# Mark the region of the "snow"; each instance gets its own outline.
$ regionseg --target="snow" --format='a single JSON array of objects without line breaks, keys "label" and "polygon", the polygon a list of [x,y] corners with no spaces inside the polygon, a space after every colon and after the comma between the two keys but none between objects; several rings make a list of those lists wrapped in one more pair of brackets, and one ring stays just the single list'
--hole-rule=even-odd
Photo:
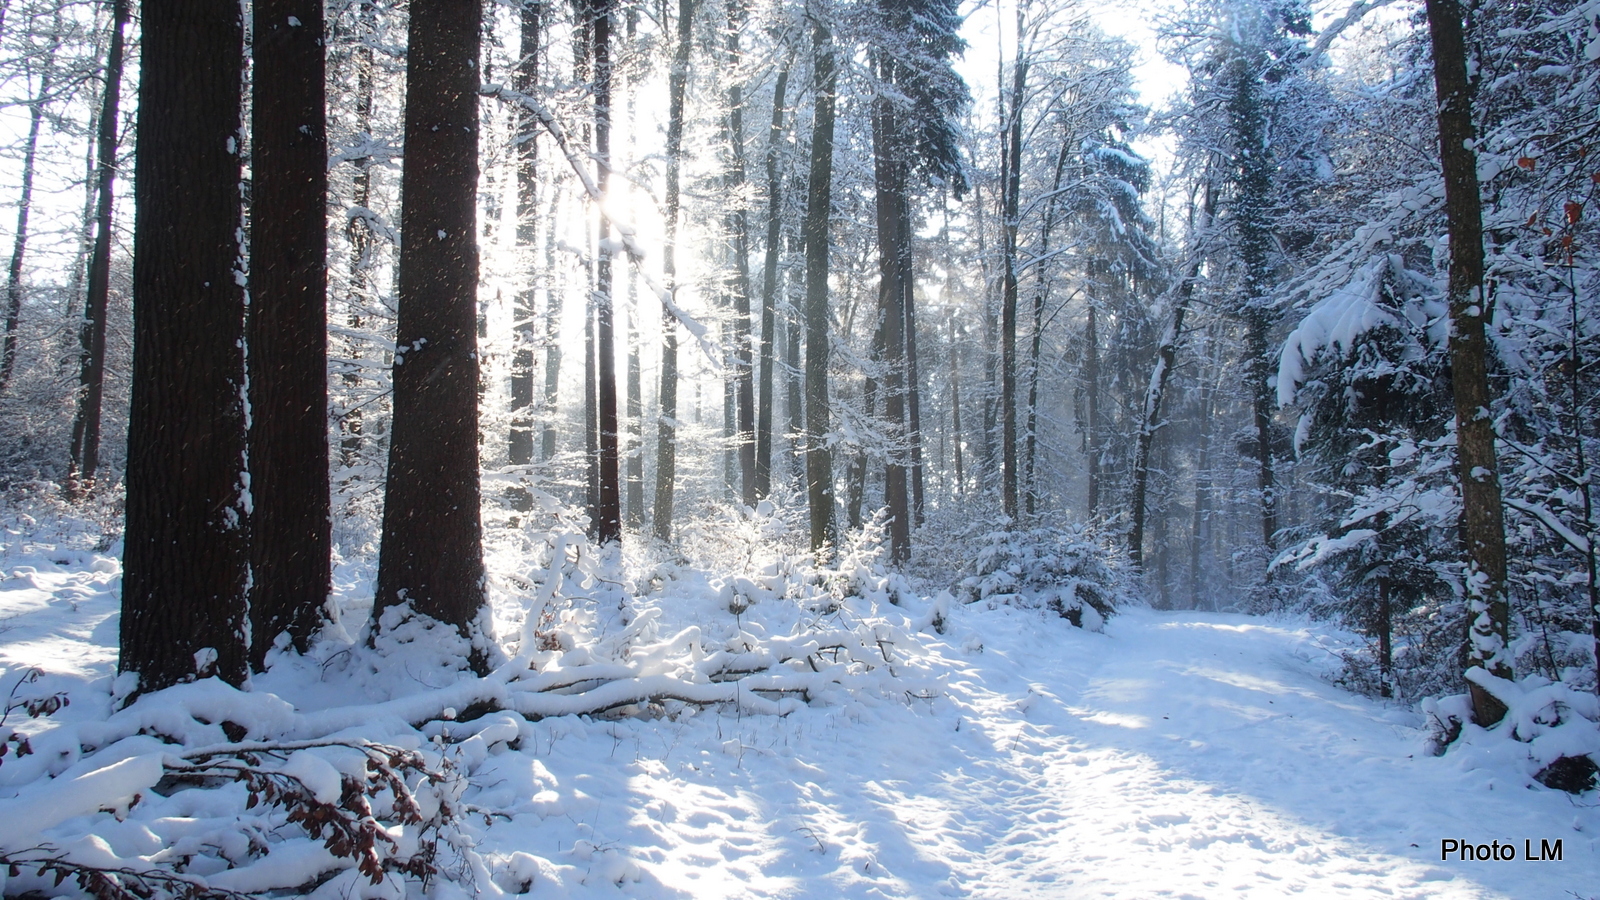
[{"label": "snow", "polygon": [[[1431,756],[1427,713],[1352,695],[1329,682],[1355,637],[1317,622],[1126,607],[1095,632],[1074,627],[1047,609],[913,596],[905,582],[854,562],[859,593],[821,616],[779,596],[799,564],[776,564],[764,575],[661,570],[670,587],[634,603],[627,625],[607,618],[617,590],[592,577],[602,560],[567,564],[547,599],[585,585],[597,603],[564,610],[566,650],[524,652],[539,670],[446,682],[420,632],[388,651],[350,643],[305,660],[283,657],[245,693],[210,679],[167,690],[113,714],[117,571],[114,556],[8,537],[0,552],[0,687],[8,690],[27,665],[48,673],[22,691],[68,691],[73,703],[49,719],[23,720],[37,753],[0,765],[0,852],[49,841],[74,860],[142,871],[192,855],[188,876],[231,891],[263,891],[323,881],[310,896],[422,897],[420,882],[391,872],[374,881],[272,812],[247,807],[244,783],[174,791],[156,786],[163,773],[224,751],[261,754],[263,769],[295,778],[320,803],[367,769],[359,738],[422,756],[457,774],[437,783],[410,779],[424,819],[441,809],[465,810],[459,833],[386,825],[402,853],[437,834],[449,877],[433,880],[427,896],[905,898],[1253,897],[1522,898],[1586,895],[1600,879],[1600,814],[1593,803],[1534,783],[1537,764],[1591,745],[1600,704],[1561,685],[1499,684],[1526,745],[1469,725],[1457,749]],[[1562,862],[1440,860],[1441,841],[1564,841]],[[708,706],[666,699],[648,716],[595,717],[563,713],[587,696],[585,677],[624,700],[670,688]],[[511,707],[468,721],[428,719],[427,710],[462,709],[489,695]],[[783,669],[782,659],[816,659],[821,646],[839,646],[837,667]],[[754,677],[806,685],[811,694],[753,695]],[[363,597],[345,594],[345,621],[361,621]],[[738,682],[705,679],[736,668],[761,671]],[[24,891],[46,883],[24,872],[9,889]]]}]

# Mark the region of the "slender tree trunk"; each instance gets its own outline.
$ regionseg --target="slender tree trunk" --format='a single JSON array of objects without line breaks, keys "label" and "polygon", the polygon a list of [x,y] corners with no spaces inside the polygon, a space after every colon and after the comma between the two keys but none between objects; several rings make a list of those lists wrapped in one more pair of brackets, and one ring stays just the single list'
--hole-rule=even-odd
[{"label": "slender tree trunk", "polygon": [[[668,158],[665,197],[665,236],[663,254],[665,289],[676,296],[676,251],[680,198],[680,177],[686,86],[693,35],[694,0],[678,0],[677,44],[669,79],[669,105],[666,153]],[[659,394],[660,412],[658,421],[657,470],[654,522],[654,536],[663,541],[671,541],[676,456],[677,394],[678,383],[676,318],[671,309],[664,309],[662,324],[662,355]]]},{"label": "slender tree trunk", "polygon": [[[346,238],[350,246],[348,275],[349,287],[346,298],[348,326],[354,331],[365,327],[362,312],[367,306],[373,289],[373,231],[368,217],[370,213],[373,159],[368,156],[353,161],[358,168],[352,180],[352,204],[361,214],[349,216],[346,229]],[[377,12],[373,0],[358,0],[358,34],[353,55],[356,74],[355,104],[357,140],[370,141],[374,90],[374,55],[372,44],[375,38]],[[364,426],[363,410],[358,406],[346,412],[341,419],[340,456],[345,467],[355,465],[361,454]],[[362,379],[354,366],[341,375],[345,390],[353,392]],[[364,349],[360,342],[352,340],[348,345],[352,359],[358,358]]]},{"label": "slender tree trunk", "polygon": [[1183,336],[1184,321],[1193,300],[1195,285],[1200,276],[1202,258],[1199,254],[1200,237],[1209,229],[1214,210],[1214,193],[1207,184],[1199,228],[1194,237],[1195,255],[1186,276],[1180,284],[1172,321],[1158,346],[1156,363],[1151,374],[1136,442],[1133,476],[1129,546],[1130,559],[1136,570],[1143,566],[1143,547],[1146,518],[1146,501],[1152,447],[1156,431],[1160,426],[1161,408],[1175,362],[1177,347]]},{"label": "slender tree trunk", "polygon": [[[908,260],[905,299],[905,325],[907,397],[907,439],[910,456],[910,475],[913,524],[919,527],[923,524],[925,516],[925,489],[923,455],[923,437],[921,423],[921,387],[917,335],[916,310],[913,278]],[[908,205],[901,210],[907,221],[901,225],[907,238],[907,255],[909,259],[912,230]]]},{"label": "slender tree trunk", "polygon": [[[906,190],[907,180],[906,161],[898,139],[899,122],[890,99],[881,96],[873,101],[872,117],[879,277],[878,334],[874,356],[884,364],[884,421],[888,444],[885,471],[885,491],[892,562],[903,563],[910,557],[910,511],[908,501],[904,443],[905,433],[905,302],[909,235],[902,230],[907,220],[901,209],[907,203]],[[893,83],[893,65],[886,60],[878,60],[879,79],[886,83]]]},{"label": "slender tree trunk", "polygon": [[249,444],[253,506],[251,610],[251,664],[258,671],[264,670],[266,654],[279,634],[287,632],[296,650],[304,652],[317,629],[335,612],[327,606],[331,586],[327,406],[325,70],[322,0],[256,0],[253,10],[251,301],[247,322],[250,415]]},{"label": "slender tree trunk", "polygon": [[725,179],[730,191],[731,205],[727,221],[733,265],[729,285],[734,307],[732,354],[733,399],[739,499],[746,506],[753,506],[757,498],[755,475],[756,462],[755,407],[751,334],[751,282],[749,269],[748,212],[742,197],[746,178],[743,126],[744,103],[740,69],[742,62],[739,36],[747,15],[742,0],[733,0],[728,5],[726,44],[729,83],[727,90],[727,132],[729,163]]},{"label": "slender tree trunk", "polygon": [[1084,337],[1085,343],[1084,386],[1087,426],[1086,442],[1087,473],[1087,519],[1092,522],[1097,520],[1100,514],[1101,477],[1100,472],[1101,438],[1100,405],[1100,370],[1097,319],[1097,304],[1092,296],[1088,300],[1087,319]]},{"label": "slender tree trunk", "polygon": [[[801,359],[801,341],[804,325],[798,297],[792,296],[790,284],[794,279],[785,279],[784,285],[786,297],[785,337],[786,344],[785,353],[786,412],[791,482],[799,493],[805,494],[808,488],[804,439],[805,428],[804,407],[804,377]],[[787,237],[789,244],[788,249],[791,256],[804,249],[795,234]]]},{"label": "slender tree trunk", "polygon": [[[644,484],[642,421],[643,410],[641,346],[638,332],[639,316],[637,267],[629,267],[627,276],[626,383],[625,411],[627,436],[625,448],[625,513],[628,526],[636,531],[642,527],[644,516],[643,488]],[[637,87],[630,79],[626,85],[627,135],[627,157],[624,165],[632,166],[637,130],[636,101]],[[626,11],[626,37],[629,47],[637,47],[638,6],[629,6]],[[625,181],[624,191],[630,218],[634,208],[632,188]]]},{"label": "slender tree trunk", "polygon": [[1393,696],[1392,645],[1392,596],[1391,583],[1388,577],[1378,578],[1379,607],[1378,613],[1379,660],[1380,672],[1380,691],[1382,697],[1388,698]]},{"label": "slender tree trunk", "polygon": [[138,673],[138,692],[154,691],[196,676],[217,675],[232,685],[244,685],[248,672],[249,521],[245,482],[244,291],[236,277],[241,258],[240,155],[243,26],[240,6],[209,0],[143,0],[133,269],[134,345],[130,414],[119,671]]},{"label": "slender tree trunk", "polygon": [[826,441],[832,428],[827,374],[831,355],[829,319],[829,245],[837,74],[831,32],[819,18],[813,27],[815,96],[807,201],[802,234],[805,247],[806,267],[805,322],[806,328],[805,391],[806,475],[810,516],[810,541],[812,549],[820,552],[835,541],[834,493],[831,451]]},{"label": "slender tree trunk", "polygon": [[373,610],[375,628],[392,621],[383,615],[390,607],[406,605],[413,612],[455,626],[473,641],[472,668],[485,671],[490,638],[482,557],[478,445],[476,302],[478,266],[476,220],[479,73],[481,0],[413,0],[410,11],[402,191],[404,203],[393,399],[394,411],[378,575]]},{"label": "slender tree trunk", "polygon": [[[1213,374],[1207,373],[1202,383],[1198,414],[1198,434],[1196,439],[1195,483],[1190,552],[1189,583],[1191,608],[1200,609],[1202,596],[1201,592],[1203,552],[1209,537],[1211,490],[1210,455],[1215,386]],[[1213,373],[1218,368],[1213,364],[1210,368]]]},{"label": "slender tree trunk", "polygon": [[1027,407],[1026,452],[1024,463],[1024,483],[1026,487],[1026,511],[1031,517],[1037,513],[1039,501],[1036,472],[1037,457],[1038,397],[1044,316],[1049,294],[1049,281],[1046,276],[1047,265],[1042,259],[1048,252],[1055,219],[1056,201],[1068,156],[1069,142],[1063,142],[1057,153],[1049,198],[1045,203],[1039,250],[1040,260],[1035,263],[1035,278],[1032,327],[1029,360],[1029,391]]},{"label": "slender tree trunk", "polygon": [[951,441],[953,447],[956,495],[964,495],[965,479],[962,442],[963,432],[961,413],[958,340],[953,309],[949,315],[949,378],[953,421]]},{"label": "slender tree trunk", "polygon": [[1022,127],[1022,111],[1028,65],[1023,57],[1022,36],[1022,12],[1018,11],[1018,50],[1013,66],[1013,81],[1007,122],[1003,122],[1005,136],[1002,186],[1003,254],[1001,330],[1001,365],[1002,497],[1005,515],[1014,521],[1018,516],[1018,467],[1016,385],[1016,341],[1018,296],[1017,253]]},{"label": "slender tree trunk", "polygon": [[[1506,557],[1502,504],[1491,410],[1493,401],[1487,378],[1489,355],[1485,333],[1484,258],[1481,205],[1474,140],[1472,97],[1474,87],[1469,71],[1461,5],[1455,0],[1427,0],[1426,7],[1433,47],[1440,142],[1450,244],[1448,296],[1451,331],[1449,346],[1455,409],[1458,475],[1462,486],[1461,538],[1467,557],[1466,589],[1469,619],[1466,668],[1485,668],[1491,675],[1511,679],[1506,591]],[[1476,682],[1468,683],[1477,724],[1490,727],[1505,715],[1505,705]]]},{"label": "slender tree trunk", "polygon": [[69,489],[77,491],[92,485],[98,468],[104,386],[110,266],[121,86],[124,63],[124,31],[129,18],[129,0],[112,0],[111,30],[97,132],[95,239],[89,260],[84,319],[80,327],[79,392],[70,452]]},{"label": "slender tree trunk", "polygon": [[543,402],[542,410],[545,420],[540,443],[540,460],[548,462],[554,458],[557,450],[557,434],[556,415],[559,408],[560,372],[563,354],[560,342],[561,304],[559,295],[555,288],[555,224],[561,191],[552,188],[547,210],[547,224],[545,228],[543,249],[545,288],[544,326],[545,356]]},{"label": "slender tree trunk", "polygon": [[[523,261],[523,283],[514,300],[513,349],[510,382],[512,417],[508,440],[508,462],[513,466],[529,466],[533,461],[534,444],[532,421],[534,398],[534,306],[538,274],[534,266],[539,196],[537,157],[536,120],[530,111],[523,109],[518,112],[513,140],[517,167],[516,252]],[[519,14],[520,58],[512,74],[516,91],[531,96],[538,87],[543,0],[521,0]],[[532,508],[532,496],[521,484],[508,492],[513,508],[524,513]]]},{"label": "slender tree trunk", "polygon": [[759,346],[760,381],[758,386],[754,486],[757,499],[765,499],[771,491],[774,411],[773,404],[775,354],[774,349],[781,235],[782,187],[778,166],[785,113],[785,100],[790,62],[786,60],[778,74],[774,89],[772,117],[765,163],[768,205]]},{"label": "slender tree trunk", "polygon": [[[620,450],[616,367],[613,283],[613,255],[609,219],[603,215],[599,221],[599,237],[596,273],[596,379],[598,466],[596,534],[601,543],[620,541],[622,532]],[[602,196],[609,198],[611,162],[610,146],[612,65],[610,51],[611,0],[588,0],[592,5],[591,37],[594,80],[594,106],[597,183]]]},{"label": "slender tree trunk", "polygon": [[38,96],[30,105],[30,126],[24,149],[21,190],[19,195],[17,224],[7,278],[3,347],[0,351],[0,391],[4,391],[9,385],[14,373],[18,343],[18,332],[22,302],[22,272],[28,239],[37,150],[45,103],[51,84],[51,74],[48,69],[41,77]]}]

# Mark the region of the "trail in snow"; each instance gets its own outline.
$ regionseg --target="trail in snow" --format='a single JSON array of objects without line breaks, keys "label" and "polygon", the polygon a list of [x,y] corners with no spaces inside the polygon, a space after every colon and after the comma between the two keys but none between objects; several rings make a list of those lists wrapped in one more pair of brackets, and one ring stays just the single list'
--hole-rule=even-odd
[{"label": "trail in snow", "polygon": [[[1579,799],[1425,755],[1419,715],[1352,696],[1320,680],[1332,657],[1317,630],[1231,615],[1131,611],[1114,619],[1106,635],[1087,634],[1027,611],[968,609],[957,614],[954,634],[976,628],[989,645],[978,653],[940,645],[955,670],[946,699],[811,711],[782,719],[707,714],[678,722],[553,725],[547,744],[533,752],[554,788],[572,784],[590,803],[558,817],[520,817],[490,833],[504,845],[570,859],[593,883],[603,859],[586,845],[576,860],[559,843],[576,826],[589,844],[626,854],[640,865],[642,883],[623,885],[626,895],[670,897],[1278,898],[1287,896],[1371,898],[1572,898],[1600,892],[1599,819],[1591,797]],[[1440,839],[1563,839],[1562,862],[1439,862]],[[591,896],[567,881],[534,896]]]}]

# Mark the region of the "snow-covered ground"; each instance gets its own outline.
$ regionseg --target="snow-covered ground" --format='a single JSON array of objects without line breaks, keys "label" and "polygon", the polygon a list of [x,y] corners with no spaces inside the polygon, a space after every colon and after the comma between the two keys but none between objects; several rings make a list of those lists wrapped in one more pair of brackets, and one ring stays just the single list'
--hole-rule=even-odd
[{"label": "snow-covered ground", "polygon": [[[1181,897],[1585,898],[1600,895],[1600,816],[1593,793],[1577,797],[1544,788],[1482,754],[1429,755],[1422,715],[1346,693],[1325,681],[1347,636],[1321,625],[1227,615],[1126,610],[1094,634],[1041,611],[978,605],[951,609],[945,633],[908,631],[927,618],[910,609],[893,653],[917,662],[903,682],[878,679],[776,717],[724,706],[668,708],[666,716],[604,720],[564,716],[508,723],[504,713],[453,726],[452,736],[482,738],[438,746],[470,779],[462,795],[480,867],[432,884],[435,896],[494,895],[524,889],[534,898]],[[107,555],[35,544],[0,554],[0,659],[6,689],[28,665],[50,673],[31,689],[66,690],[74,703],[53,718],[82,732],[109,719],[109,681],[115,665],[117,563]],[[183,792],[138,806],[75,816],[27,838],[46,842],[94,832],[123,863],[155,857],[160,839],[208,812],[170,808]],[[338,678],[339,658],[260,678],[256,686],[310,707],[360,703]],[[0,769],[0,837],[15,832],[47,785],[9,757]],[[1512,842],[1515,861],[1440,861],[1443,839]],[[321,896],[390,896],[352,873],[327,884]],[[1522,861],[1524,844],[1560,839],[1561,861]],[[115,761],[63,760],[64,778]],[[429,688],[436,673],[408,666],[398,677]]]}]

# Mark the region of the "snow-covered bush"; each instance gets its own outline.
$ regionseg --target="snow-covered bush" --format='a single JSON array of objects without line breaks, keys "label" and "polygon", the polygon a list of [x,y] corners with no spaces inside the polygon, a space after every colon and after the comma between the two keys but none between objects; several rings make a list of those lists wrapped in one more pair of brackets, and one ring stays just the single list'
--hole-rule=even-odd
[{"label": "snow-covered bush", "polygon": [[1431,718],[1434,752],[1454,754],[1469,768],[1490,768],[1521,773],[1528,785],[1536,781],[1549,787],[1577,793],[1595,788],[1600,762],[1600,699],[1590,692],[1536,675],[1526,675],[1514,682],[1494,676],[1482,668],[1468,670],[1468,677],[1506,705],[1507,712],[1500,722],[1488,729],[1474,725],[1470,697],[1463,693],[1423,700],[1422,709]]},{"label": "snow-covered bush", "polygon": [[1125,601],[1127,591],[1125,579],[1108,550],[1082,527],[1042,526],[1030,529],[996,530],[987,533],[958,588],[966,602],[986,601],[1027,607],[1052,609],[1077,626],[1098,631],[1111,613]]}]

